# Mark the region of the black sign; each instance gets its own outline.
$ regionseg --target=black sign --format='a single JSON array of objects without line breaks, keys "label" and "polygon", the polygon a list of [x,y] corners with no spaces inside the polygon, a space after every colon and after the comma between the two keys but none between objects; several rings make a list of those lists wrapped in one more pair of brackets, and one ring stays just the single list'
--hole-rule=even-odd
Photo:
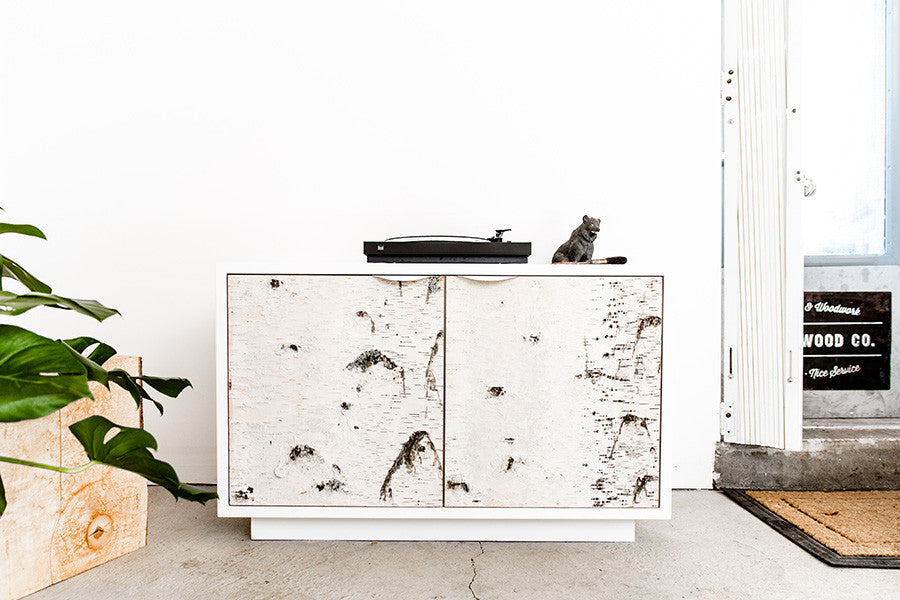
[{"label": "black sign", "polygon": [[890,388],[891,318],[891,292],[806,292],[804,307],[804,390],[885,390]]}]

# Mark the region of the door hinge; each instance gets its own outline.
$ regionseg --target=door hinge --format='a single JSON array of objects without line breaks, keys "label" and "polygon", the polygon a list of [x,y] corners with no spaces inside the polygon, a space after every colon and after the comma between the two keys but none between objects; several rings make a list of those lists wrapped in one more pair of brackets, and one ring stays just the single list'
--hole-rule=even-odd
[{"label": "door hinge", "polygon": [[[723,441],[734,441],[734,407],[733,394],[728,392],[733,384],[724,384],[722,399],[720,406],[720,430]],[[733,347],[727,347],[726,361],[724,372],[725,377],[729,380],[734,380],[735,364],[735,353]]]},{"label": "door hinge", "polygon": [[720,422],[720,428],[723,441],[731,441],[734,437],[734,410],[733,403],[724,399],[721,405]]}]

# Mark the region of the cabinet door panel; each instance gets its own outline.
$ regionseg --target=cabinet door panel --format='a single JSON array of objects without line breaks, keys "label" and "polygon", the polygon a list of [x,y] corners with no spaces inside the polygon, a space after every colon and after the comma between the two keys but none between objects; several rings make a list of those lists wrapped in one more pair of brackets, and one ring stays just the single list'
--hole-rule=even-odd
[{"label": "cabinet door panel", "polygon": [[368,506],[441,506],[443,434],[443,331],[444,277],[398,282],[367,276],[336,276],[228,275],[229,462],[229,503],[247,505]]},{"label": "cabinet door panel", "polygon": [[446,447],[446,506],[535,507],[658,507],[662,320],[662,278],[647,277],[580,277],[530,276],[492,283],[452,277],[447,280]]}]

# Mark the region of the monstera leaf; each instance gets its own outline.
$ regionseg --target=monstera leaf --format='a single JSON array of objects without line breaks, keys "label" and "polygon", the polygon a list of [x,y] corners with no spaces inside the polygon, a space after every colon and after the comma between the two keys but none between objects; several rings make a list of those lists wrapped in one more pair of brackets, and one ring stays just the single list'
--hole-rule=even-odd
[{"label": "monstera leaf", "polygon": [[[93,338],[87,337],[80,337],[61,341],[72,354],[86,369],[89,380],[98,382],[108,388],[108,372],[100,366],[116,354],[116,350],[110,346]],[[91,347],[95,348],[85,356],[84,352]]]},{"label": "monstera leaf", "polygon": [[[117,384],[129,393],[135,401],[137,406],[141,406],[143,400],[149,400],[155,405],[161,415],[164,411],[163,405],[149,395],[139,381],[167,396],[175,398],[185,389],[192,386],[188,379],[180,378],[163,378],[151,376],[134,376],[122,369],[116,369],[106,370],[100,366],[116,354],[116,350],[109,345],[89,337],[80,337],[61,341],[71,351],[74,357],[82,363],[86,370],[88,379],[100,383],[108,388],[110,382]],[[85,352],[90,348],[94,348],[86,356]]]},{"label": "monstera leaf", "polygon": [[139,385],[139,381],[169,397],[176,397],[185,389],[192,386],[189,380],[181,378],[163,378],[148,376],[133,376],[121,369],[108,370],[109,380],[117,384],[128,392],[139,406],[143,400],[149,400],[154,404],[161,416],[164,412],[163,405],[149,395],[143,386]]},{"label": "monstera leaf", "polygon": [[[152,435],[141,429],[118,426],[102,416],[92,416],[71,425],[69,429],[84,448],[91,462],[114,467],[139,474],[148,480],[165,488],[176,497],[202,503],[217,498],[216,493],[181,483],[174,469],[167,463],[156,459],[149,450],[157,450],[157,444]],[[108,441],[104,441],[113,429],[119,429]]]},{"label": "monstera leaf", "polygon": [[7,422],[38,418],[51,413],[81,398],[91,397],[85,366],[61,343],[15,326],[0,324],[0,422]]},{"label": "monstera leaf", "polygon": [[2,290],[2,278],[9,278],[18,281],[26,287],[29,291],[49,294],[52,290],[48,285],[39,280],[14,261],[8,257],[0,255],[0,290]]},{"label": "monstera leaf", "polygon": [[37,237],[46,240],[45,234],[35,226],[26,224],[18,224],[0,223],[0,234],[7,233],[12,233],[29,236]]},{"label": "monstera leaf", "polygon": [[0,324],[0,422],[20,421],[45,416],[81,398],[92,397],[87,381],[95,381],[109,388],[111,382],[119,385],[131,395],[138,407],[146,400],[152,401],[162,415],[163,406],[150,395],[139,382],[143,383],[162,394],[174,398],[191,385],[187,379],[146,376],[133,376],[121,369],[106,370],[101,365],[116,353],[114,348],[93,338],[82,337],[65,340],[53,340],[15,326]]},{"label": "monstera leaf", "polygon": [[[0,255],[0,290],[2,290],[2,278],[11,278],[19,281],[31,291],[46,293],[51,293],[51,288],[29,273],[17,263],[7,257]],[[45,234],[39,229],[33,225],[21,224],[0,223],[0,234],[9,233],[35,237],[46,240]]]},{"label": "monstera leaf", "polygon": [[120,314],[118,310],[106,307],[96,300],[82,299],[73,299],[42,292],[32,292],[24,294],[17,294],[0,290],[0,312],[13,316],[17,316],[37,307],[44,306],[54,308],[74,311],[93,318],[100,322],[115,314]]}]

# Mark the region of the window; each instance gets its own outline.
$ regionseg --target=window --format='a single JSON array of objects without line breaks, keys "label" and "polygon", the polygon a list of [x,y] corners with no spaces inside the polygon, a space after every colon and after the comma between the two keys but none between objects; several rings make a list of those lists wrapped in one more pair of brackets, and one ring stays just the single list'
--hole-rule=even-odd
[{"label": "window", "polygon": [[802,222],[804,253],[809,264],[896,262],[894,236],[898,233],[892,222],[892,195],[900,189],[891,161],[899,136],[896,86],[898,61],[894,59],[892,46],[898,43],[896,9],[900,0],[802,0],[800,39],[792,42],[799,51],[800,97],[803,113],[800,149],[804,173],[815,187],[815,193],[804,198]]}]

